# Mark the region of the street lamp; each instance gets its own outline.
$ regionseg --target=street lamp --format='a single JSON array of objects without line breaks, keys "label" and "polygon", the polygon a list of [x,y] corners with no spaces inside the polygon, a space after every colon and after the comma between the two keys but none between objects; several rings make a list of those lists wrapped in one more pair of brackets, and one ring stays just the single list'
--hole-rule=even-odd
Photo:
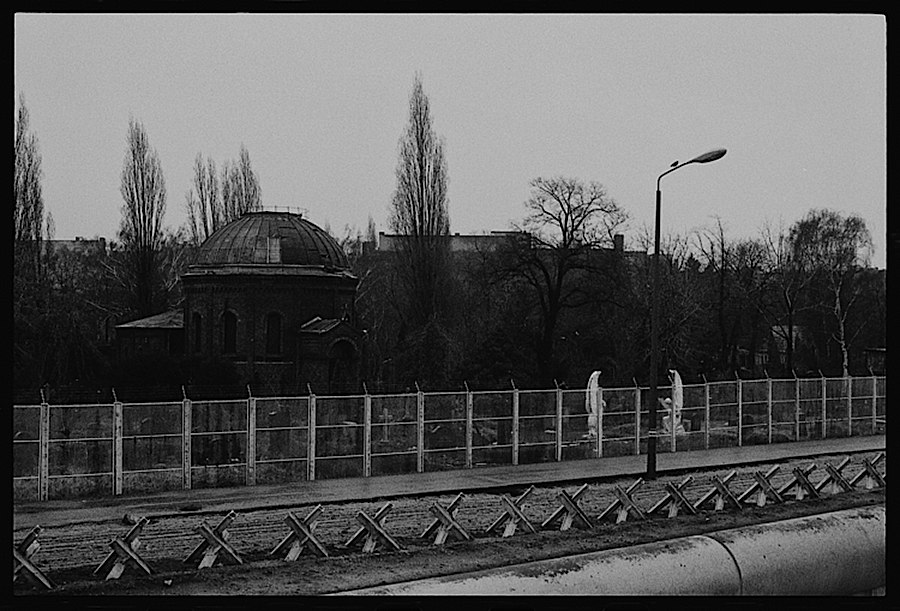
[{"label": "street lamp", "polygon": [[650,405],[649,414],[650,418],[648,443],[646,479],[651,480],[656,479],[656,449],[657,421],[658,417],[657,408],[658,401],[657,382],[659,353],[658,338],[659,329],[658,280],[658,274],[660,243],[661,196],[660,181],[663,176],[692,163],[707,163],[722,158],[726,153],[726,149],[715,149],[680,164],[676,161],[671,168],[660,175],[657,180],[655,222],[655,242],[652,262],[651,307],[651,351],[649,401]]}]

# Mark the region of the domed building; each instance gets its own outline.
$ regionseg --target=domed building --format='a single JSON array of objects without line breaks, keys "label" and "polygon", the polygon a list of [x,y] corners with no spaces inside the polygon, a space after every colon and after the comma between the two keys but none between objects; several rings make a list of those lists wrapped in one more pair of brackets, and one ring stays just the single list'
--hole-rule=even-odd
[{"label": "domed building", "polygon": [[201,246],[193,262],[182,277],[184,299],[181,313],[184,351],[187,355],[220,357],[233,362],[241,380],[260,393],[305,393],[308,385],[318,394],[357,391],[361,342],[354,307],[358,282],[340,245],[322,229],[296,213],[263,211],[248,213],[213,233]]}]

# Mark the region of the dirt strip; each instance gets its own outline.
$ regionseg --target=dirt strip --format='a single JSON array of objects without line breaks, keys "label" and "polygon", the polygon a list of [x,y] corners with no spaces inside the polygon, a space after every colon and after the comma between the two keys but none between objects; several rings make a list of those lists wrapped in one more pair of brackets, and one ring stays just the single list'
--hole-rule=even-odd
[{"label": "dirt strip", "polygon": [[[229,543],[241,554],[246,564],[199,570],[181,562],[202,539],[194,530],[203,521],[213,528],[222,516],[178,516],[151,521],[142,531],[140,553],[156,574],[146,577],[130,566],[118,581],[105,582],[90,574],[110,551],[109,541],[128,532],[129,524],[92,523],[46,528],[40,535],[41,548],[33,559],[59,587],[46,594],[167,595],[219,594],[224,595],[315,595],[458,572],[626,546],[751,524],[885,502],[884,490],[865,491],[860,483],[855,491],[836,494],[825,493],[821,499],[788,500],[784,503],[716,512],[709,508],[694,516],[681,514],[669,520],[664,514],[614,525],[612,518],[598,524],[597,516],[615,499],[614,484],[627,488],[635,478],[591,484],[578,503],[595,525],[589,530],[574,528],[565,533],[539,526],[559,505],[558,494],[562,489],[573,495],[578,485],[537,487],[524,503],[524,513],[540,532],[531,535],[521,528],[508,539],[484,531],[503,511],[499,494],[519,495],[523,488],[465,495],[455,519],[474,539],[468,543],[451,538],[439,548],[419,537],[434,518],[429,508],[435,501],[448,507],[455,495],[394,499],[384,526],[405,551],[369,554],[342,547],[358,528],[357,513],[363,511],[372,517],[386,501],[359,502],[324,505],[315,533],[329,553],[329,558],[316,558],[306,551],[293,563],[268,555],[289,530],[284,521],[288,508],[240,513],[229,529]],[[661,477],[645,484],[632,496],[646,510],[666,494],[665,483],[681,484],[690,474],[692,481],[681,490],[692,503],[711,488],[713,474],[723,478],[732,468]],[[814,485],[826,477],[824,463],[838,464],[847,454],[783,461],[771,481],[776,488],[791,480],[793,467],[819,466],[808,476]],[[735,467],[737,474],[727,486],[738,495],[754,483],[753,471],[766,472],[772,464]],[[849,478],[862,470],[862,461],[873,452],[850,454],[851,462],[842,472]],[[13,588],[16,594],[42,593],[20,579]],[[299,518],[305,517],[312,507],[307,505],[289,509]],[[27,530],[14,531],[14,540],[19,542]],[[879,471],[885,474],[885,461],[880,462]]]}]

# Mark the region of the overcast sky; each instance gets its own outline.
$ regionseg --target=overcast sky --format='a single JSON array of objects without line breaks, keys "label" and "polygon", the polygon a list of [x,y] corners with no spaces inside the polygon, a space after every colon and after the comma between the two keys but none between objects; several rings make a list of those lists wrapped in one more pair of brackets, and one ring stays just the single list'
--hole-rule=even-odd
[{"label": "overcast sky", "polygon": [[765,223],[790,225],[816,206],[862,215],[874,237],[874,265],[886,265],[886,23],[880,15],[527,15],[124,14],[16,14],[15,23],[14,107],[23,94],[43,160],[43,195],[60,239],[101,236],[114,239],[121,216],[120,178],[129,116],[142,122],[162,164],[168,192],[166,226],[186,224],[185,194],[191,186],[193,161],[198,153],[221,163],[237,159],[242,142],[260,179],[264,207],[299,207],[310,220],[340,235],[347,224],[364,231],[369,217],[385,232],[401,136],[408,118],[408,100],[416,70],[421,72],[436,132],[444,138],[448,163],[451,232],[476,233],[505,229],[522,217],[532,178],[562,175],[600,183],[631,216],[626,241],[632,246],[645,226],[652,232],[656,179],[675,160],[683,161],[714,148],[727,148],[727,156],[711,164],[688,166],[663,178],[663,234],[684,234],[722,219],[729,237],[754,237]]}]

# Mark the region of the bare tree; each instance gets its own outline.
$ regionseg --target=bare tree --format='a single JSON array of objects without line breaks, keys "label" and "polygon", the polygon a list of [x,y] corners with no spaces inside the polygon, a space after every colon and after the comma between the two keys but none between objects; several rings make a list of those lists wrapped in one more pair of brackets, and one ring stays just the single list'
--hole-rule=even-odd
[{"label": "bare tree", "polygon": [[738,240],[727,239],[725,227],[721,219],[717,217],[715,227],[703,229],[697,232],[696,237],[700,259],[704,265],[704,272],[714,283],[712,307],[716,313],[716,327],[718,343],[718,367],[724,371],[738,369],[738,350],[743,341],[749,340],[749,354],[754,355],[758,344],[762,309],[760,304],[769,282],[766,250],[762,242],[750,239]]},{"label": "bare tree", "polygon": [[767,224],[762,230],[762,240],[766,253],[768,272],[772,287],[771,299],[763,299],[759,303],[774,335],[781,340],[785,348],[784,368],[788,372],[794,370],[798,324],[801,316],[807,307],[802,299],[812,279],[801,267],[795,255],[788,232],[781,226],[777,228]]},{"label": "bare tree", "polygon": [[124,202],[119,233],[119,239],[125,248],[127,277],[133,294],[135,310],[139,316],[151,315],[160,304],[161,293],[158,280],[159,256],[164,240],[162,225],[166,207],[166,187],[158,154],[150,146],[146,131],[141,123],[131,119],[129,123],[125,160],[123,166],[120,189]]},{"label": "bare tree", "polygon": [[433,131],[428,97],[424,93],[421,76],[417,72],[409,102],[409,118],[406,130],[399,144],[399,160],[396,172],[397,181],[391,204],[390,226],[393,231],[401,235],[399,255],[402,259],[399,269],[403,270],[403,279],[407,287],[410,300],[410,316],[414,325],[426,325],[434,321],[438,313],[439,284],[445,271],[449,245],[446,237],[449,233],[449,221],[447,191],[448,177],[443,141]]},{"label": "bare tree", "polygon": [[759,239],[742,239],[735,242],[732,247],[732,259],[735,293],[734,305],[735,315],[732,333],[735,342],[740,336],[746,341],[749,354],[754,361],[761,341],[768,337],[768,332],[763,331],[764,324],[763,309],[760,305],[770,291],[772,284],[771,274],[765,245]]},{"label": "bare tree", "polygon": [[793,255],[804,275],[821,277],[829,300],[820,306],[831,315],[836,328],[832,336],[840,349],[843,376],[849,376],[849,357],[850,347],[858,331],[851,333],[847,323],[850,312],[860,295],[859,286],[853,282],[853,275],[862,267],[868,266],[872,248],[871,237],[863,219],[854,213],[846,217],[836,211],[824,210],[810,210],[807,216],[793,225],[790,234]]},{"label": "bare tree", "polygon": [[532,195],[525,203],[527,214],[522,224],[514,227],[521,236],[510,239],[508,255],[501,267],[501,274],[506,277],[517,277],[529,286],[538,308],[538,332],[534,342],[539,376],[546,382],[552,382],[555,376],[553,356],[558,324],[562,311],[586,304],[597,295],[584,290],[588,283],[583,275],[603,271],[609,263],[596,255],[598,250],[612,244],[614,232],[626,222],[628,216],[607,194],[604,186],[595,182],[586,185],[577,179],[560,177],[547,179],[539,177],[531,181]]},{"label": "bare tree", "polygon": [[195,245],[199,245],[215,231],[221,224],[220,217],[222,213],[219,184],[214,160],[208,157],[205,163],[199,152],[195,159],[193,181],[193,185],[186,195],[186,200],[191,238]]},{"label": "bare tree", "polygon": [[252,169],[249,154],[246,148],[242,143],[238,161],[234,163],[226,162],[222,168],[221,181],[221,192],[223,216],[223,224],[240,217],[244,213],[261,209],[261,192],[258,177]]},{"label": "bare tree", "polygon": [[734,365],[733,343],[730,343],[726,320],[726,305],[728,301],[730,285],[728,281],[730,263],[729,258],[730,244],[726,241],[724,228],[721,218],[716,217],[716,228],[709,228],[699,231],[696,236],[699,252],[707,273],[714,276],[716,281],[716,297],[714,306],[716,314],[718,341],[718,356],[719,366],[724,369],[730,364]]},{"label": "bare tree", "polygon": [[186,194],[186,205],[188,213],[190,237],[195,245],[199,245],[216,230],[247,212],[260,210],[262,206],[261,201],[261,191],[258,176],[253,170],[247,148],[242,144],[237,162],[226,161],[222,168],[221,175],[217,175],[215,162],[209,157],[204,163],[201,153],[195,158],[192,188]]},{"label": "bare tree", "polygon": [[[700,340],[708,314],[707,306],[708,296],[698,276],[699,262],[693,257],[690,237],[677,234],[664,235],[660,244],[660,261],[658,295],[654,297],[652,291],[650,256],[642,260],[644,264],[638,268],[633,307],[639,311],[641,318],[647,322],[646,333],[638,335],[647,338],[644,349],[639,351],[639,358],[649,366],[650,355],[649,346],[650,331],[649,327],[652,299],[658,298],[660,307],[659,326],[659,345],[664,368],[688,369],[692,365],[703,368],[704,348]],[[644,226],[637,239],[640,250],[649,251],[653,248],[654,240],[650,227]],[[635,342],[629,336],[628,341]]]}]

